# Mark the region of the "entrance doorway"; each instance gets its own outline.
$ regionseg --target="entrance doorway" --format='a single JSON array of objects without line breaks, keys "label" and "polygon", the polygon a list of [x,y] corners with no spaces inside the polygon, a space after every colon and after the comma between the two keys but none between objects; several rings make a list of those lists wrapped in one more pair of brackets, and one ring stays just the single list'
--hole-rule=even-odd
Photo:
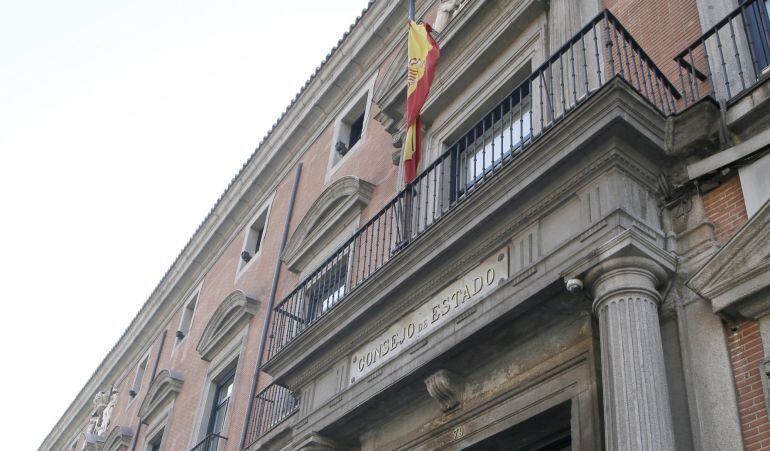
[{"label": "entrance doorway", "polygon": [[572,449],[571,427],[570,423],[571,417],[571,402],[567,401],[507,429],[470,446],[465,451],[560,451]]}]

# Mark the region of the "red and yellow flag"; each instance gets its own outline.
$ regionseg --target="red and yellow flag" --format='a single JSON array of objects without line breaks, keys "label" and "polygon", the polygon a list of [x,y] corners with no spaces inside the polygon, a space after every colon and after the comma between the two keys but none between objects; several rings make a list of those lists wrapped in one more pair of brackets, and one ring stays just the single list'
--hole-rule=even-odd
[{"label": "red and yellow flag", "polygon": [[431,35],[432,29],[429,24],[425,23],[418,24],[412,20],[408,20],[408,63],[407,86],[407,130],[404,151],[404,180],[406,184],[414,180],[420,159],[421,138],[420,117],[420,111],[428,96],[435,70],[440,54],[440,50],[438,45]]}]

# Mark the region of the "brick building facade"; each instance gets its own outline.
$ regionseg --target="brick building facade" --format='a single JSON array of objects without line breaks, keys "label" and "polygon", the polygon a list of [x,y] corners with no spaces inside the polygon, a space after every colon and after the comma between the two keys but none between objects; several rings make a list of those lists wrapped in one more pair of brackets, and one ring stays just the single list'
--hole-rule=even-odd
[{"label": "brick building facade", "polygon": [[417,1],[417,15],[436,25],[442,56],[431,94],[423,110],[423,155],[417,180],[405,186],[399,157],[404,129],[407,1],[373,0],[303,88],[233,180],[125,332],[42,443],[45,450],[462,449],[720,449],[770,449],[768,362],[770,355],[770,248],[769,121],[770,7],[767,1],[633,0]]}]

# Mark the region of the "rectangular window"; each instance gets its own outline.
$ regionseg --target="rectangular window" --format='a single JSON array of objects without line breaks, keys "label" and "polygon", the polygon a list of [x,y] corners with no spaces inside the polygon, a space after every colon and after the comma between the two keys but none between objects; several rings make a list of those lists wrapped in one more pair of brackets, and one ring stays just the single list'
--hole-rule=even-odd
[{"label": "rectangular window", "polygon": [[505,158],[508,158],[519,151],[524,143],[531,138],[532,125],[531,118],[531,98],[528,84],[524,84],[505,99],[454,144],[452,148],[452,172],[449,176],[451,186],[449,202],[453,201],[480,180],[495,167],[499,166]]},{"label": "rectangular window", "polygon": [[132,399],[136,397],[140,390],[147,367],[148,362],[149,358],[149,352],[140,362],[136,370],[134,381],[132,385],[132,389],[129,390],[129,395]]},{"label": "rectangular window", "polygon": [[[216,383],[215,395],[207,431],[208,434],[222,434],[232,392],[235,375],[235,367]],[[212,443],[216,445],[219,442],[213,441]]]},{"label": "rectangular window", "polygon": [[319,317],[339,301],[346,293],[349,260],[349,252],[344,252],[334,258],[334,260],[325,264],[322,270],[318,271],[311,279],[304,292],[305,299],[307,299],[308,310],[306,319],[308,323]]},{"label": "rectangular window", "polygon": [[745,22],[747,31],[751,46],[752,59],[758,76],[770,65],[770,1],[766,0],[747,3],[745,11]]},{"label": "rectangular window", "polygon": [[327,172],[331,172],[350,152],[362,146],[362,141],[364,137],[369,117],[370,94],[374,83],[374,78],[369,83],[358,92],[354,94],[341,111],[334,122],[334,133],[331,145],[330,156],[328,162]]},{"label": "rectangular window", "polygon": [[161,430],[161,431],[154,435],[150,441],[149,440],[148,445],[147,447],[148,451],[160,451],[162,448],[163,430]]}]

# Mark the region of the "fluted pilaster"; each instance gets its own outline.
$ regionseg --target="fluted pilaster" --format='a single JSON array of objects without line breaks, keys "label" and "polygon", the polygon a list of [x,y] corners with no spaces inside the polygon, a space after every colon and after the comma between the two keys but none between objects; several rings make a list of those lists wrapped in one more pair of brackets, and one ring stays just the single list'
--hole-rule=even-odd
[{"label": "fluted pilaster", "polygon": [[619,257],[604,262],[589,273],[586,279],[594,296],[593,309],[599,320],[600,334],[606,447],[610,450],[674,450],[674,440],[658,313],[658,308],[661,298],[656,288],[666,275],[659,266],[649,259],[634,257]]}]

